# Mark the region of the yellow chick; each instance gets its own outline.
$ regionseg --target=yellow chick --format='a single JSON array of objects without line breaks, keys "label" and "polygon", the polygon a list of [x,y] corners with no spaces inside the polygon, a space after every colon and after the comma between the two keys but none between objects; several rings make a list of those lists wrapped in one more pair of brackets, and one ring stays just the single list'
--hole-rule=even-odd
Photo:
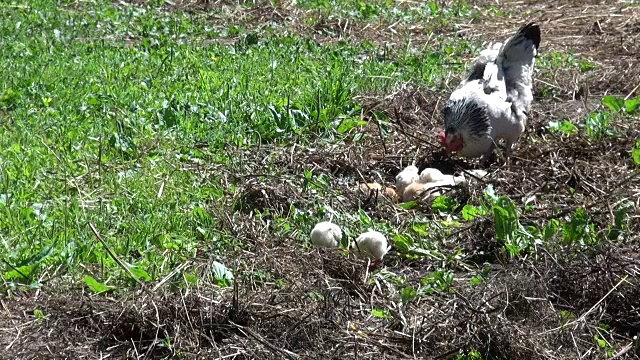
[{"label": "yellow chick", "polygon": [[407,186],[404,191],[402,195],[402,200],[403,202],[407,202],[415,200],[426,190],[425,184],[418,182],[414,182]]}]

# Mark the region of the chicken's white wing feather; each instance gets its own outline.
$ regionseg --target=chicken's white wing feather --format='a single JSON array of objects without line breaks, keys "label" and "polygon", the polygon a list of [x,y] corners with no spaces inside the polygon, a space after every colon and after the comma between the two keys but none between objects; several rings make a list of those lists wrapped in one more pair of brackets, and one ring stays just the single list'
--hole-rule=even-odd
[{"label": "chicken's white wing feather", "polygon": [[513,102],[514,111],[519,113],[528,111],[533,99],[532,90],[532,77],[535,60],[541,39],[540,27],[533,23],[529,23],[521,28],[513,37],[508,40],[500,50],[496,63],[501,69],[507,94],[508,100]]},{"label": "chicken's white wing feather", "polygon": [[456,89],[459,89],[465,86],[470,82],[474,82],[478,80],[483,79],[485,72],[486,65],[495,62],[499,54],[499,51],[503,44],[501,43],[496,43],[481,51],[479,55],[475,58],[468,74],[461,82]]}]

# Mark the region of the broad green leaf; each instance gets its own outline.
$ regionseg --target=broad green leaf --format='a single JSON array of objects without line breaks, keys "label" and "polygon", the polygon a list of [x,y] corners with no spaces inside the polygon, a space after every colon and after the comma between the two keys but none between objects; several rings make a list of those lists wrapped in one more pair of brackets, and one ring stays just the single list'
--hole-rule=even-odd
[{"label": "broad green leaf", "polygon": [[342,134],[346,133],[352,129],[357,127],[361,127],[366,126],[368,122],[360,119],[359,117],[351,117],[353,118],[348,118],[342,121],[339,126],[337,130],[338,130],[338,133]]},{"label": "broad green leaf", "polygon": [[415,201],[404,202],[399,204],[401,208],[408,210],[416,206],[417,205],[417,201],[413,200]]},{"label": "broad green leaf", "polygon": [[39,321],[43,321],[45,318],[44,312],[40,309],[37,309],[37,308],[33,310],[33,314],[36,318]]},{"label": "broad green leaf", "polygon": [[402,290],[401,294],[401,298],[403,305],[407,304],[417,296],[417,291],[411,286],[407,286]]},{"label": "broad green leaf", "polygon": [[87,97],[87,103],[92,106],[95,106],[100,104],[100,101],[95,95],[91,94]]},{"label": "broad green leaf", "polygon": [[372,222],[370,218],[366,212],[364,210],[360,209],[358,213],[360,221],[363,225],[368,225],[368,226],[372,225]]},{"label": "broad green leaf", "polygon": [[552,219],[544,228],[543,232],[543,236],[544,240],[549,240],[553,238],[557,233],[560,227],[560,221],[556,219]]},{"label": "broad green leaf", "polygon": [[187,273],[183,273],[183,276],[186,283],[190,285],[197,285],[198,281],[198,277],[196,273],[194,272],[189,272]]},{"label": "broad green leaf", "polygon": [[413,247],[414,243],[413,239],[410,237],[406,235],[402,234],[397,234],[393,236],[394,246],[401,252],[409,252],[409,250]]},{"label": "broad green leaf", "polygon": [[508,212],[504,209],[498,206],[494,206],[493,210],[497,239],[504,240],[511,234],[508,217],[509,217]]},{"label": "broad green leaf", "polygon": [[347,233],[348,232],[344,231],[340,240],[339,247],[344,249],[348,249],[350,246],[351,245],[350,238]]},{"label": "broad green leaf", "polygon": [[581,72],[585,72],[590,70],[594,68],[595,66],[595,64],[588,61],[580,61],[578,64],[579,67]]},{"label": "broad green leaf", "polygon": [[375,317],[385,319],[391,319],[392,317],[389,312],[388,310],[384,309],[385,310],[375,309],[371,309],[371,314]]},{"label": "broad green leaf", "polygon": [[97,294],[105,292],[110,290],[115,289],[115,287],[107,285],[103,283],[98,282],[96,279],[91,276],[84,276],[83,280],[87,286],[88,286],[91,291]]},{"label": "broad green leaf", "polygon": [[521,229],[524,233],[530,237],[537,237],[535,236],[539,235],[539,231],[537,227],[532,225],[528,225],[530,226],[526,226],[522,227],[521,225]]},{"label": "broad green leaf", "polygon": [[213,265],[213,269],[214,275],[218,285],[222,287],[226,287],[231,286],[234,279],[233,273],[223,264],[214,260]]},{"label": "broad green leaf", "polygon": [[625,100],[624,103],[626,113],[631,114],[636,112],[640,107],[640,96],[635,98]]},{"label": "broad green leaf", "polygon": [[445,195],[441,195],[443,196],[439,196],[433,201],[432,206],[433,211],[439,212],[442,213],[449,213],[453,211],[457,205],[458,205],[456,201]]},{"label": "broad green leaf", "polygon": [[412,225],[412,229],[417,235],[422,236],[427,236],[428,234],[429,223],[415,223]]},{"label": "broad green leaf", "polygon": [[500,197],[495,203],[493,207],[493,211],[496,230],[496,235],[499,240],[506,241],[512,238],[518,227],[518,215],[514,203],[508,198],[504,197]]},{"label": "broad green leaf", "polygon": [[547,129],[551,132],[558,132],[562,134],[570,136],[574,135],[578,132],[578,128],[574,124],[567,120],[562,120],[558,121],[549,122]]},{"label": "broad green leaf", "polygon": [[627,228],[628,223],[628,219],[627,215],[634,207],[633,202],[625,201],[617,206],[614,216],[615,221],[614,221],[616,229],[623,229]]},{"label": "broad green leaf", "polygon": [[464,220],[469,221],[473,220],[478,217],[483,216],[487,214],[487,209],[483,206],[476,206],[469,204],[468,204],[463,207],[462,212],[462,216]]},{"label": "broad green leaf", "polygon": [[420,281],[423,286],[427,286],[428,289],[435,290],[442,292],[448,292],[452,284],[453,278],[453,273],[448,270],[439,270],[427,275]]},{"label": "broad green leaf", "polygon": [[638,139],[633,149],[632,150],[632,157],[636,165],[640,166],[640,139]]},{"label": "broad green leaf", "polygon": [[611,111],[616,112],[620,111],[625,104],[624,100],[616,96],[610,95],[603,97],[602,102],[606,107],[608,107]]},{"label": "broad green leaf", "polygon": [[588,137],[592,139],[602,139],[605,135],[610,134],[612,130],[610,126],[611,114],[606,112],[594,112],[587,115],[585,119],[585,129]]},{"label": "broad green leaf", "polygon": [[49,257],[53,254],[55,250],[53,246],[49,246],[51,247],[45,247],[40,250],[41,251],[36,254],[35,254],[27,259],[21,261],[17,264],[14,265],[19,268],[23,266],[29,265],[30,266],[35,265],[43,261]]},{"label": "broad green leaf", "polygon": [[152,279],[151,277],[145,270],[138,266],[129,266],[129,270],[139,279],[145,281],[151,281]]},{"label": "broad green leaf", "polygon": [[570,221],[562,226],[563,241],[567,244],[579,243],[583,244],[587,244],[592,242],[594,238],[594,226],[591,222],[585,209],[583,208],[579,208],[574,213]]},{"label": "broad green leaf", "polygon": [[4,278],[7,280],[18,280],[27,281],[30,279],[33,272],[37,264],[26,265],[17,267],[9,271],[4,274]]}]

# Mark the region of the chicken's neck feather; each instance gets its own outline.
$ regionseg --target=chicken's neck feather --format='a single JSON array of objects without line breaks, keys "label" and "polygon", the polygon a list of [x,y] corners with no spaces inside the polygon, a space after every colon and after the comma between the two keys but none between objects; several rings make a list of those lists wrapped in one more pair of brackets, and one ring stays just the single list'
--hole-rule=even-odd
[{"label": "chicken's neck feather", "polygon": [[443,110],[445,129],[446,133],[461,133],[467,142],[476,138],[482,137],[488,133],[490,126],[490,122],[485,109],[481,106],[472,98],[460,98],[462,99],[449,100]]}]

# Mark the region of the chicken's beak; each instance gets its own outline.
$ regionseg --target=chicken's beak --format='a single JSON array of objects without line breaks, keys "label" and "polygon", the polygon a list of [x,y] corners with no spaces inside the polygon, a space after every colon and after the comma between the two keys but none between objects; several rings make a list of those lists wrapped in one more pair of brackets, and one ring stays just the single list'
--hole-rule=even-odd
[{"label": "chicken's beak", "polygon": [[440,142],[446,151],[451,152],[455,152],[460,151],[463,147],[463,142],[462,137],[458,134],[452,135],[454,136],[449,135],[449,140],[447,140],[447,134],[443,131],[439,131],[438,135]]}]

